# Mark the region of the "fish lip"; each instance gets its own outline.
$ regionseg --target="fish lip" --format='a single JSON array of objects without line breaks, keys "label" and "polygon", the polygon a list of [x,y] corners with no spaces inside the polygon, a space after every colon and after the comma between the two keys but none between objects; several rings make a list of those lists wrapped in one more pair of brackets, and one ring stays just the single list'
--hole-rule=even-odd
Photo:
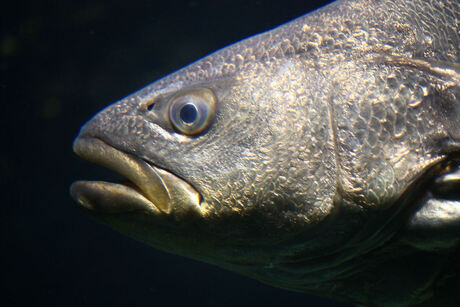
[{"label": "fish lip", "polygon": [[165,170],[160,169],[148,162],[138,157],[120,150],[116,148],[96,137],[78,136],[73,143],[73,150],[79,156],[89,161],[103,166],[124,176],[129,180],[129,184],[107,182],[103,181],[77,181],[73,183],[70,189],[71,196],[81,205],[88,209],[112,213],[117,213],[135,211],[143,211],[154,214],[165,213],[170,213],[173,206],[172,197],[168,187],[163,178],[173,176]]}]

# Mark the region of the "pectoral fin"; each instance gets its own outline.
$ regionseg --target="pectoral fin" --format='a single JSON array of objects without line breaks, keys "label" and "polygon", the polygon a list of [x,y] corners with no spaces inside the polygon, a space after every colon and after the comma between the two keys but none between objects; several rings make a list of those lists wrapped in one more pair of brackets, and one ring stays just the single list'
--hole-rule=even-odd
[{"label": "pectoral fin", "polygon": [[435,181],[432,189],[422,205],[411,218],[408,224],[408,229],[406,239],[409,244],[419,249],[426,250],[434,250],[452,247],[460,242],[460,168],[457,169],[440,177]]}]

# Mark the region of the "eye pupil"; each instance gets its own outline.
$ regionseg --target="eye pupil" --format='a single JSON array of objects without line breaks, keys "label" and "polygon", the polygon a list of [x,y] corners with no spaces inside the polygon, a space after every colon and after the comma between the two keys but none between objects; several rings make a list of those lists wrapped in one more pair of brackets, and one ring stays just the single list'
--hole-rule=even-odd
[{"label": "eye pupil", "polygon": [[198,111],[194,105],[192,104],[187,104],[183,106],[180,111],[180,118],[183,122],[187,124],[191,124],[193,123],[197,120],[198,116]]}]

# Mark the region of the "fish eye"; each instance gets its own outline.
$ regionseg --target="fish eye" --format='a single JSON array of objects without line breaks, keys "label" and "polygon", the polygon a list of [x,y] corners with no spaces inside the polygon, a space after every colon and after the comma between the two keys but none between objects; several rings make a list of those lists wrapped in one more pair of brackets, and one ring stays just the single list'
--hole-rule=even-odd
[{"label": "fish eye", "polygon": [[180,132],[187,135],[195,135],[205,130],[212,122],[215,116],[217,100],[212,91],[208,89],[198,88],[200,89],[193,89],[182,92],[174,96],[169,103],[169,118],[174,128]]}]

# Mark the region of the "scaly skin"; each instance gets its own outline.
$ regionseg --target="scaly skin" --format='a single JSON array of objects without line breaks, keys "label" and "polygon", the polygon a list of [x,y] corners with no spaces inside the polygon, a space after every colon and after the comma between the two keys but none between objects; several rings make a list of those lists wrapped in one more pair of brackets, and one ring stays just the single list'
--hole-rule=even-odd
[{"label": "scaly skin", "polygon": [[[460,216],[453,215],[452,228],[434,227],[422,245],[417,239],[427,226],[416,213],[436,197],[447,208],[460,208],[460,198],[435,193],[446,182],[435,179],[458,171],[460,150],[459,0],[433,1],[400,1],[357,0],[336,2],[273,30],[232,45],[156,82],[103,110],[82,128],[79,140],[95,138],[112,147],[152,166],[166,184],[155,183],[158,193],[168,192],[172,201],[153,212],[120,209],[116,214],[103,209],[117,201],[107,190],[96,188],[90,194],[87,182],[73,187],[74,198],[87,207],[92,207],[94,216],[114,228],[154,247],[221,266],[278,287],[313,293],[339,300],[368,305],[391,305],[436,304],[450,292],[450,301],[460,303],[459,293],[451,290],[459,281]],[[191,89],[209,89],[217,99],[216,117],[206,130],[194,136],[184,135],[173,128],[167,111],[173,97]],[[90,154],[77,140],[75,151],[87,159],[102,147],[94,147]],[[117,191],[128,197],[121,197],[117,208],[129,208],[129,193],[124,190]],[[185,197],[190,189],[199,193],[199,203],[193,204]],[[136,207],[149,202],[137,194]],[[448,238],[440,243],[437,232],[446,233]],[[460,181],[453,180],[453,190],[460,189]],[[410,220],[421,227],[412,229]],[[442,219],[435,211],[432,217]]]}]

